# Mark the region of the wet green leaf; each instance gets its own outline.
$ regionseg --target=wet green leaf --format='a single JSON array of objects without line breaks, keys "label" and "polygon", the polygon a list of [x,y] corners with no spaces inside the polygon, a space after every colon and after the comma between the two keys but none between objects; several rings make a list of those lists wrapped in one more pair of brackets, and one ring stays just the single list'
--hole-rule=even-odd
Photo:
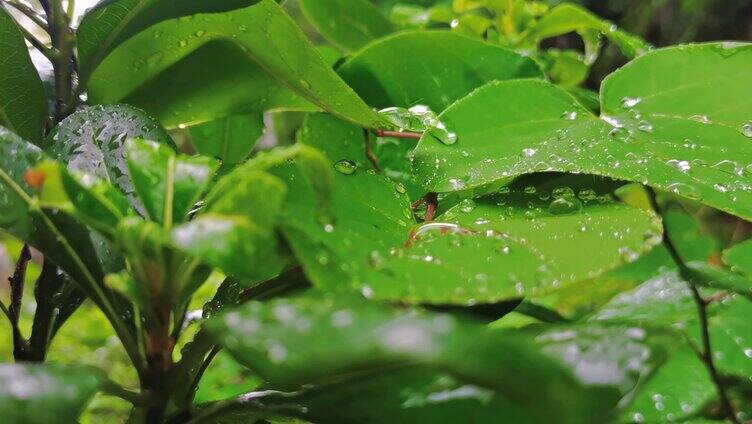
[{"label": "wet green leaf", "polygon": [[219,166],[217,161],[208,157],[179,155],[171,148],[157,142],[140,139],[127,139],[125,147],[127,164],[134,190],[143,204],[148,216],[152,221],[163,224],[168,228],[175,223],[183,222],[202,194]]},{"label": "wet green leaf", "polygon": [[96,369],[85,367],[64,366],[51,364],[0,364],[0,414],[5,422],[16,423],[43,424],[53,422],[76,422],[79,415],[92,396],[97,392],[102,383],[101,373]]},{"label": "wet green leaf", "polygon": [[[542,422],[557,416],[567,422],[594,422],[608,412],[618,398],[610,381],[600,388],[583,389],[580,382],[561,370],[558,359],[548,359],[531,348],[530,339],[502,333],[487,333],[481,324],[459,320],[445,314],[429,314],[408,310],[393,310],[357,299],[313,296],[265,303],[253,302],[235,310],[224,313],[208,323],[208,329],[237,360],[258,372],[275,387],[292,388],[313,383],[313,394],[325,395],[328,387],[343,381],[366,382],[374,376],[393,375],[394,370],[417,363],[446,373],[460,381],[480,388],[472,391],[508,399],[513,402],[498,401],[503,405],[513,403],[532,416],[532,422]],[[527,408],[520,399],[535,398],[537,405],[547,405],[543,408]],[[360,416],[357,422],[370,415],[354,408],[352,414]],[[396,415],[397,422],[404,422],[412,413],[408,410],[404,416]],[[328,343],[317,343],[324,338]],[[410,374],[420,376],[420,371]]]},{"label": "wet green leaf", "polygon": [[[351,56],[337,71],[370,106],[381,108],[393,106],[409,107],[418,104],[426,105],[436,112],[442,111],[454,101],[463,97],[476,88],[490,81],[520,78],[543,78],[542,72],[533,60],[501,47],[463,36],[442,31],[400,33],[377,40]],[[437,73],[429,70],[442,70]]]},{"label": "wet green leaf", "polygon": [[299,4],[302,11],[310,22],[327,41],[344,51],[352,51],[360,48],[372,41],[393,32],[392,23],[368,0],[300,0]]},{"label": "wet green leaf", "polygon": [[3,59],[0,63],[0,116],[0,125],[16,133],[23,138],[36,142],[41,141],[44,127],[47,116],[47,105],[46,96],[39,76],[30,58],[24,37],[16,23],[5,8],[0,8],[0,55]]},{"label": "wet green leaf", "polygon": [[752,277],[752,239],[737,244],[723,252],[723,260],[733,271],[741,273],[749,277]]},{"label": "wet green leaf", "polygon": [[49,135],[45,150],[50,157],[66,165],[69,170],[92,175],[108,182],[120,189],[139,212],[143,212],[143,206],[137,198],[126,164],[125,141],[131,138],[144,138],[174,148],[174,143],[161,126],[155,120],[138,109],[125,105],[87,107],[76,112],[61,122]]},{"label": "wet green leaf", "polygon": [[[602,119],[598,119],[585,110],[568,94],[547,83],[532,81],[522,81],[491,83],[451,106],[439,117],[458,137],[458,143],[447,146],[425,135],[415,150],[414,172],[427,189],[440,192],[466,189],[527,173],[545,171],[579,172],[644,183],[706,204],[741,217],[752,217],[748,187],[751,183],[742,158],[752,155],[752,142],[742,131],[749,112],[743,106],[745,73],[752,58],[752,48],[746,45],[708,44],[659,50],[642,56],[608,78],[602,88]],[[677,76],[674,69],[683,69],[685,73]]]},{"label": "wet green leaf", "polygon": [[[366,127],[378,127],[381,120],[333,71],[288,15],[272,0],[262,0],[254,5],[222,13],[200,14],[164,21],[131,37],[106,57],[93,74],[89,86],[90,99],[100,103],[114,103],[126,99],[151,80],[165,72],[171,73],[171,67],[198,50],[210,49],[217,45],[241,51],[233,57],[262,68],[283,84],[318,107]],[[170,113],[184,114],[177,119],[169,116],[163,104],[146,108],[167,125],[175,123],[189,123],[200,118],[193,116],[191,100],[187,99],[184,108],[174,108]],[[237,113],[274,108],[275,104],[265,104],[269,94],[278,94],[275,86],[270,87],[274,93],[240,90],[235,85],[234,90],[246,93],[239,100],[263,105],[258,109],[233,110]],[[230,100],[236,109],[240,109],[237,98]],[[213,119],[220,116],[203,116],[201,120]],[[209,92],[217,101],[217,91]],[[203,67],[215,62],[203,62]],[[200,83],[200,77],[190,83]],[[261,88],[267,90],[267,83]],[[176,100],[166,100],[175,104]]]},{"label": "wet green leaf", "polygon": [[126,40],[156,23],[173,18],[188,17],[197,13],[213,13],[227,11],[256,3],[259,0],[220,0],[209,2],[198,0],[190,0],[166,2],[157,0],[110,0],[102,2],[87,12],[78,27],[77,31],[78,45],[78,54],[81,65],[81,75],[85,81],[102,60],[119,45]]},{"label": "wet green leaf", "polygon": [[263,116],[259,113],[230,116],[190,127],[191,143],[199,154],[220,159],[225,169],[231,169],[233,165],[243,162],[247,159],[256,143],[261,136],[264,130]]},{"label": "wet green leaf", "polygon": [[[466,199],[437,218],[437,222],[425,224],[413,231],[407,246],[371,256],[369,271],[361,278],[362,288],[374,298],[408,302],[455,304],[491,303],[526,296],[540,297],[576,281],[591,279],[603,272],[633,260],[660,241],[660,224],[651,213],[600,197],[593,189],[582,188],[577,195],[571,187],[557,187],[551,192],[530,186],[524,189],[518,187],[514,191],[473,200]],[[594,246],[592,250],[572,249],[571,246]]]},{"label": "wet green leaf", "polygon": [[623,54],[629,58],[633,58],[647,52],[650,48],[649,44],[635,36],[621,30],[615,25],[596,16],[580,6],[565,3],[556,7],[542,17],[525,35],[524,40],[538,42],[543,39],[560,35],[575,31],[580,33],[587,45],[588,40],[592,38],[591,31],[598,31],[619,47]]}]

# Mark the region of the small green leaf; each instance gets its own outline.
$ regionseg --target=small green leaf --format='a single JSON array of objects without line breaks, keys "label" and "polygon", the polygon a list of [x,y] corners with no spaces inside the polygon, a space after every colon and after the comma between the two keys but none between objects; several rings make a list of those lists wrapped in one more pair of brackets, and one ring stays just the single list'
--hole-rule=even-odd
[{"label": "small green leaf", "polygon": [[127,139],[125,147],[128,170],[135,190],[151,220],[163,224],[168,228],[175,223],[183,222],[207,186],[219,166],[217,160],[200,156],[192,157],[177,154],[169,147],[156,142],[139,139]]},{"label": "small green leaf", "polygon": [[352,51],[360,48],[372,41],[388,34],[394,31],[390,22],[369,0],[300,0],[299,4],[302,11],[310,22],[327,41],[344,51]]},{"label": "small green leaf", "polygon": [[598,31],[619,47],[623,54],[630,59],[645,53],[650,49],[649,44],[642,40],[617,28],[614,24],[601,19],[580,6],[565,3],[556,7],[542,17],[525,35],[523,40],[537,43],[543,39],[560,35],[575,31],[581,33],[585,41],[592,38],[590,34],[593,30]]},{"label": "small green leaf", "polygon": [[259,113],[230,116],[190,127],[191,143],[199,154],[216,158],[222,161],[223,167],[227,169],[246,160],[264,131],[263,115]]},{"label": "small green leaf", "polygon": [[16,23],[4,7],[0,7],[0,55],[3,59],[0,63],[0,115],[0,125],[5,127],[22,137],[37,143],[42,139],[42,133],[47,116],[47,102],[45,92],[40,77],[31,60],[27,46],[23,35]]},{"label": "small green leaf", "polygon": [[54,422],[75,422],[91,397],[99,390],[103,379],[100,371],[87,367],[78,367],[49,364],[0,364],[0,414],[5,422],[12,423],[44,424]]},{"label": "small green leaf", "polygon": [[125,105],[87,107],[76,112],[61,122],[48,137],[45,150],[52,158],[67,165],[68,170],[92,175],[109,182],[120,189],[139,212],[143,212],[143,206],[137,198],[127,167],[124,148],[126,140],[130,138],[144,138],[174,148],[173,141],[156,121],[138,109]]},{"label": "small green leaf", "polygon": [[[229,47],[240,51],[235,57],[259,67],[314,105],[365,127],[379,127],[382,121],[334,72],[289,16],[272,0],[262,0],[251,6],[221,13],[199,14],[190,17],[167,20],[150,27],[125,41],[104,59],[93,74],[89,86],[90,99],[100,103],[113,103],[125,100],[152,79],[163,73],[173,74],[171,67],[198,50]],[[266,85],[261,85],[262,91],[248,92],[240,90],[246,99],[234,100],[235,111],[226,111],[225,115],[273,108],[275,104],[266,104],[270,94]],[[157,104],[157,110],[149,109],[165,123],[165,109]],[[258,103],[259,108],[243,109],[242,100]],[[214,62],[204,62],[199,66],[213,70]],[[190,123],[194,118],[184,115],[179,123]],[[165,102],[177,102],[163,95],[158,97]],[[219,116],[203,116],[203,120],[210,120]],[[217,92],[208,91],[211,97],[217,97]],[[200,76],[190,84],[200,83]],[[175,117],[169,117],[170,122],[175,122]],[[273,86],[271,96],[277,91]],[[192,103],[193,99],[187,99],[186,103]],[[231,64],[233,70],[238,65]],[[232,90],[238,91],[237,85]]]},{"label": "small green leaf", "polygon": [[520,78],[543,78],[542,71],[533,60],[499,46],[444,31],[421,31],[400,33],[377,40],[351,56],[338,70],[340,74],[370,106],[381,108],[393,106],[409,107],[422,103],[438,113],[476,88],[490,81]]}]

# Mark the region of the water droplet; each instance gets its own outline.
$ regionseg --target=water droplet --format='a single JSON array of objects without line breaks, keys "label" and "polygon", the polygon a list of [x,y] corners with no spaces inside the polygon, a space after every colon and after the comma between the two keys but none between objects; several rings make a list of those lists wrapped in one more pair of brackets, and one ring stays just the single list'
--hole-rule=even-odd
[{"label": "water droplet", "polygon": [[750,121],[742,125],[741,129],[741,133],[746,137],[752,138],[752,121]]},{"label": "water droplet", "polygon": [[536,149],[530,148],[526,148],[522,150],[522,156],[525,157],[532,157],[537,151]]},{"label": "water droplet", "polygon": [[197,37],[201,37],[207,33],[203,30],[199,30],[195,32],[195,36]]},{"label": "water droplet", "polygon": [[631,97],[624,97],[622,100],[622,106],[627,108],[631,108],[635,106],[641,102],[641,98]]},{"label": "water droplet", "polygon": [[566,197],[560,197],[553,200],[549,205],[548,212],[554,215],[566,215],[575,213],[579,212],[582,208],[582,204],[577,198],[568,196]]},{"label": "water droplet", "polygon": [[706,115],[694,115],[690,116],[690,119],[704,124],[708,124],[711,122],[710,118]]},{"label": "water droplet", "polygon": [[567,111],[562,114],[562,118],[569,120],[576,120],[578,116],[578,113],[575,111]]},{"label": "water droplet", "polygon": [[623,127],[615,127],[608,134],[611,139],[619,141],[628,141],[630,137],[630,131]]},{"label": "water droplet", "polygon": [[669,185],[667,189],[675,194],[695,200],[700,199],[700,195],[695,187],[684,183],[677,182]]},{"label": "water droplet", "polygon": [[691,166],[689,162],[685,160],[672,159],[672,160],[667,161],[666,164],[675,168],[684,173],[686,173],[690,171],[691,170]]},{"label": "water droplet", "polygon": [[402,194],[406,193],[406,189],[405,186],[401,183],[399,182],[395,184],[395,191],[400,194]]},{"label": "water droplet", "polygon": [[459,204],[459,208],[463,213],[467,213],[471,212],[475,209],[476,205],[475,201],[471,199],[463,199]]},{"label": "water droplet", "polygon": [[355,173],[357,169],[357,164],[350,160],[346,159],[342,159],[334,164],[335,170],[341,173],[346,175],[350,175]]},{"label": "water droplet", "polygon": [[647,132],[651,132],[653,131],[653,127],[652,123],[643,120],[638,123],[638,128],[640,131]]}]

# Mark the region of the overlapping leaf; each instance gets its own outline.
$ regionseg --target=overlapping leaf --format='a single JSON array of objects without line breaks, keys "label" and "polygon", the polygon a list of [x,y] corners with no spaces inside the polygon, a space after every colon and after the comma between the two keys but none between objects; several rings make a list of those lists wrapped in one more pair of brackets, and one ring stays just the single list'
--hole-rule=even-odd
[{"label": "overlapping leaf", "polygon": [[428,190],[443,192],[466,189],[527,173],[546,171],[582,172],[643,183],[690,198],[741,217],[752,218],[752,183],[743,158],[751,157],[752,151],[748,128],[752,111],[745,100],[748,96],[746,82],[752,60],[752,48],[748,45],[708,44],[664,49],[644,55],[606,79],[601,92],[602,119],[593,116],[563,91],[543,82],[525,81],[490,83],[452,106],[439,117],[458,137],[457,144],[445,145],[425,135],[415,150],[414,171]]},{"label": "overlapping leaf", "polygon": [[391,22],[368,0],[304,0],[299,2],[301,10],[324,38],[332,44],[345,51],[357,50],[372,41],[388,34],[393,30]]},{"label": "overlapping leaf", "polygon": [[[214,88],[210,94],[218,104],[212,106],[202,102],[197,110],[193,104],[193,93],[183,96],[168,96],[164,93],[157,99],[152,98],[145,104],[129,97],[136,95],[137,90],[159,75],[167,72],[174,78],[173,66],[185,58],[200,50],[207,54],[215,46],[220,46],[221,54],[237,59],[242,63],[264,70],[316,106],[366,127],[377,127],[381,122],[377,115],[338,77],[287,14],[272,0],[262,0],[253,5],[223,13],[201,14],[163,21],[131,37],[106,57],[93,73],[89,85],[90,97],[97,102],[112,103],[124,100],[144,107],[168,125],[212,119],[222,115],[268,109],[289,105],[290,91],[280,90],[278,84],[257,83],[249,90],[238,90],[236,85],[222,76],[211,74],[212,79],[219,78],[226,89],[230,87],[237,93],[233,96],[223,96]],[[223,66],[223,58],[218,56],[218,61],[204,61],[201,66]],[[190,79],[190,85],[199,84],[208,74],[202,73]],[[229,62],[227,71],[238,69],[236,64]]]},{"label": "overlapping leaf", "polygon": [[22,33],[19,28],[5,8],[0,8],[0,57],[4,58],[0,62],[0,126],[4,126],[24,138],[36,142],[41,140],[44,126],[47,115],[47,105],[46,96],[39,76],[32,62]]}]

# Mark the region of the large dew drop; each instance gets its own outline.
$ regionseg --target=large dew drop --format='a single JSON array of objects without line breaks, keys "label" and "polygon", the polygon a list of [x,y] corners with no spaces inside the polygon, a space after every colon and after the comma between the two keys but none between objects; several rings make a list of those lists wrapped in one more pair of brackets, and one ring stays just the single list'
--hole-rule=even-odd
[{"label": "large dew drop", "polygon": [[334,164],[334,169],[339,172],[346,175],[350,175],[355,173],[357,169],[357,164],[350,160],[346,159],[342,159]]}]

